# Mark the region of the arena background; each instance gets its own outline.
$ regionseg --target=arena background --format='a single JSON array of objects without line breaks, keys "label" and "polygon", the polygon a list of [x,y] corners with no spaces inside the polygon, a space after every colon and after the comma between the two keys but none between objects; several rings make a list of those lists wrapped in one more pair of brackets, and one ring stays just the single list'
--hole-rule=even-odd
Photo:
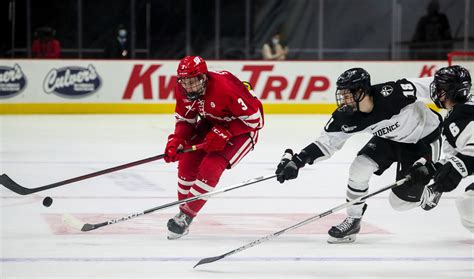
[{"label": "arena background", "polygon": [[[473,71],[474,43],[474,0],[439,0],[440,11],[446,14],[451,27],[451,40],[416,44],[412,39],[418,21],[426,12],[430,0],[198,0],[7,0],[0,3],[0,171],[26,187],[33,188],[162,154],[169,136],[174,130],[174,89],[178,62],[184,55],[202,55],[212,70],[228,70],[253,84],[255,93],[264,103],[265,124],[254,150],[231,171],[224,173],[216,190],[273,174],[285,148],[300,150],[318,137],[335,107],[335,79],[349,67],[364,67],[370,72],[373,83],[407,77],[430,77],[438,68],[451,64],[461,64]],[[194,221],[187,236],[177,241],[166,240],[166,221],[175,215],[178,209],[171,207],[89,232],[83,232],[64,222],[65,216],[72,216],[84,222],[95,223],[122,217],[176,201],[177,164],[157,160],[119,171],[25,196],[0,187],[0,278],[316,278],[474,278],[474,236],[462,226],[455,202],[474,178],[468,176],[454,191],[444,194],[438,206],[430,211],[416,209],[404,212],[394,211],[388,202],[388,190],[370,198],[356,243],[335,246],[327,243],[327,229],[343,220],[347,214],[342,210],[215,263],[193,268],[200,259],[223,254],[345,203],[349,169],[354,157],[370,138],[371,134],[357,134],[348,140],[342,149],[329,159],[306,167],[300,171],[298,179],[280,185],[274,178],[212,197]],[[55,37],[62,43],[59,59],[34,59],[31,45],[44,25],[55,29]],[[109,59],[105,57],[106,45],[116,37],[117,27],[122,24],[127,28],[131,59]],[[286,61],[267,61],[261,59],[261,46],[278,31],[290,51]],[[394,165],[382,175],[371,178],[369,193],[395,182]],[[42,205],[45,196],[54,200],[49,208]],[[431,59],[422,58],[429,53],[433,54]]]}]

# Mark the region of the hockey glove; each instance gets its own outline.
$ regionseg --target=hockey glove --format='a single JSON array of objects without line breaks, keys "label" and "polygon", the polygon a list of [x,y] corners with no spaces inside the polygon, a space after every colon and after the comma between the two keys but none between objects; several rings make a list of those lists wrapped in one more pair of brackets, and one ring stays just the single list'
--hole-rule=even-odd
[{"label": "hockey glove", "polygon": [[164,160],[168,163],[177,161],[179,160],[179,156],[178,151],[179,150],[183,149],[185,144],[185,140],[181,138],[177,137],[173,134],[170,134],[168,138],[168,142],[166,146],[164,154],[165,154]]},{"label": "hockey glove", "polygon": [[440,192],[449,192],[455,189],[459,184],[462,178],[467,176],[468,172],[466,167],[464,163],[460,158],[454,156],[448,159],[447,163],[446,163],[436,170],[434,177],[434,181],[436,186],[436,190]]},{"label": "hockey glove", "polygon": [[283,183],[285,180],[283,173],[284,168],[286,167],[289,162],[291,162],[291,159],[294,153],[293,153],[292,149],[286,149],[279,163],[275,172],[275,173],[277,176],[277,180],[281,183]]},{"label": "hockey glove", "polygon": [[293,151],[291,149],[287,149],[284,154],[278,166],[276,171],[277,179],[280,183],[284,183],[284,181],[293,179],[297,178],[300,167],[301,168],[306,164],[302,159],[298,153],[293,155]]},{"label": "hockey glove", "polygon": [[428,161],[424,158],[420,158],[408,169],[407,174],[409,178],[406,183],[412,187],[421,187],[427,185],[433,176],[436,170],[432,162]]},{"label": "hockey glove", "polygon": [[228,141],[231,139],[232,135],[230,132],[219,126],[214,126],[211,130],[206,136],[204,140],[204,144],[203,148],[206,152],[223,151]]}]

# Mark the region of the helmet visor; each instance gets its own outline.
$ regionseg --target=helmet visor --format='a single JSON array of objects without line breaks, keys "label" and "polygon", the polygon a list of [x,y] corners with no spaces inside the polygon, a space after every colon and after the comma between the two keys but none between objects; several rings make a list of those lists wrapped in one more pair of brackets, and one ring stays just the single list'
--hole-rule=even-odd
[{"label": "helmet visor", "polygon": [[345,112],[354,112],[358,110],[357,107],[357,100],[355,100],[354,95],[357,94],[356,90],[352,89],[337,89],[336,94],[336,100],[338,108],[338,110]]},{"label": "helmet visor", "polygon": [[197,75],[199,76],[178,78],[178,82],[182,87],[186,93],[188,99],[192,100],[196,100],[197,99],[203,95],[207,83],[207,79],[205,75]]},{"label": "helmet visor", "polygon": [[441,100],[442,97],[446,96],[447,93],[449,89],[449,86],[446,84],[441,84],[437,82],[432,82],[430,85],[430,96],[432,100],[436,105],[439,108],[444,108],[444,107]]}]

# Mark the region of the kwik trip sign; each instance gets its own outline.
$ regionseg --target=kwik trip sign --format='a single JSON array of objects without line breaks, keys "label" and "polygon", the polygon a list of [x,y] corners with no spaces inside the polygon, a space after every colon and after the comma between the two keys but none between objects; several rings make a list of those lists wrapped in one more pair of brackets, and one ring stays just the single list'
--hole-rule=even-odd
[{"label": "kwik trip sign", "polygon": [[89,64],[87,67],[73,66],[69,66],[56,69],[55,67],[47,73],[43,83],[43,90],[47,93],[53,93],[61,97],[76,98],[84,97],[92,94],[100,88],[101,84],[101,79],[93,65]]},{"label": "kwik trip sign", "polygon": [[9,98],[14,96],[18,94],[23,91],[27,84],[27,80],[21,68],[17,63],[12,67],[4,66],[0,66],[0,98]]},{"label": "kwik trip sign", "polygon": [[[96,60],[26,59],[18,60],[0,59],[0,100],[4,105],[5,111],[13,111],[15,107],[7,108],[9,104],[151,104],[174,104],[176,80],[176,69],[179,61],[145,60]],[[231,72],[241,80],[250,82],[257,97],[265,103],[286,104],[324,104],[333,105],[335,101],[334,95],[337,77],[346,69],[357,66],[368,70],[374,83],[402,78],[431,77],[436,70],[446,65],[443,61],[437,62],[402,62],[362,61],[285,61],[279,62],[257,61],[208,61],[209,70],[218,72],[224,70]]]}]

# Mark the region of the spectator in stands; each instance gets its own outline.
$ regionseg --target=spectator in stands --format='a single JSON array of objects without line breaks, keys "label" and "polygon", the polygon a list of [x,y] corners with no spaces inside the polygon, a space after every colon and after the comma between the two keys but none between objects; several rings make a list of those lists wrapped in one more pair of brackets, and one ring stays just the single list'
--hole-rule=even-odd
[{"label": "spectator in stands", "polygon": [[53,28],[46,26],[36,29],[34,34],[35,38],[32,44],[32,54],[34,58],[60,58],[61,48],[60,43],[55,37],[56,32]]},{"label": "spectator in stands", "polygon": [[263,59],[266,60],[285,60],[288,53],[288,47],[283,47],[283,46],[280,41],[281,37],[279,33],[277,33],[272,36],[271,41],[264,44],[262,50]]},{"label": "spectator in stands", "polygon": [[432,59],[441,60],[447,58],[447,54],[452,48],[452,38],[449,21],[446,15],[439,12],[440,7],[438,0],[432,0],[427,7],[427,15],[421,17],[417,25],[415,33],[412,39],[412,59]]},{"label": "spectator in stands", "polygon": [[124,25],[119,25],[115,34],[114,32],[114,37],[109,41],[105,47],[105,58],[116,59],[126,59],[130,58],[129,44],[127,37],[127,30]]}]

